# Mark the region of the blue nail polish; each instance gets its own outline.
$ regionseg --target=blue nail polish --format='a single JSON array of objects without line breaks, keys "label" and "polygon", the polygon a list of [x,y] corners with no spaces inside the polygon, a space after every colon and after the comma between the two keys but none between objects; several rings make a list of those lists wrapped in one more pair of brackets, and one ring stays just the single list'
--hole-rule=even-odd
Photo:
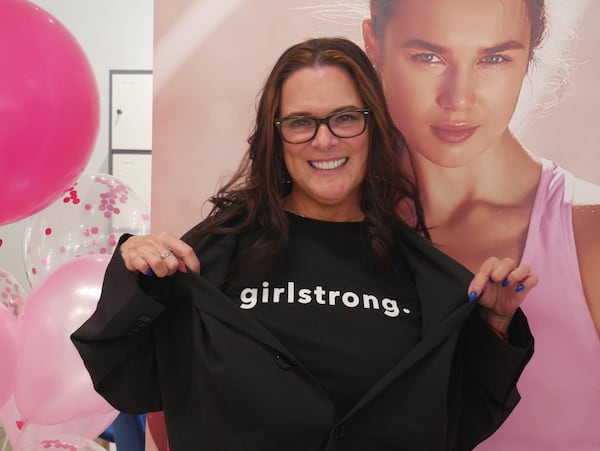
[{"label": "blue nail polish", "polygon": [[472,302],[476,299],[478,295],[476,291],[472,291],[469,295],[468,298],[469,302]]},{"label": "blue nail polish", "polygon": [[155,275],[151,268],[148,268],[145,273],[145,275],[149,277],[153,277]]},{"label": "blue nail polish", "polygon": [[517,285],[515,289],[516,292],[520,292],[524,290],[525,288],[524,284],[521,283]]},{"label": "blue nail polish", "polygon": [[506,277],[502,282],[502,286],[505,287],[509,285],[510,283],[508,279]]}]

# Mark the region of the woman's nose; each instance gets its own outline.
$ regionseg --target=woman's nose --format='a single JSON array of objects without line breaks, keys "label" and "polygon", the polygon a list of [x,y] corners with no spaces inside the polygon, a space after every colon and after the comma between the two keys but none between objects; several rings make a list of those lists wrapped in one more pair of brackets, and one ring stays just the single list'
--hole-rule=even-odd
[{"label": "woman's nose", "polygon": [[328,147],[338,139],[330,130],[327,124],[323,123],[318,125],[317,132],[315,136],[312,141],[312,146],[324,147]]},{"label": "woman's nose", "polygon": [[469,109],[474,103],[476,99],[475,75],[468,68],[452,67],[447,70],[444,76],[439,95],[437,100],[439,105],[445,109],[456,111],[461,111]]}]

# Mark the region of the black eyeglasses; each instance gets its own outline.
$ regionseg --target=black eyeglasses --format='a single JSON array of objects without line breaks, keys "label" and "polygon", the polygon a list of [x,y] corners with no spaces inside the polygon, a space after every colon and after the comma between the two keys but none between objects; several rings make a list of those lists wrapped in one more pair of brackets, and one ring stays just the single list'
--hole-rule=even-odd
[{"label": "black eyeglasses", "polygon": [[311,116],[293,116],[275,119],[274,124],[278,130],[283,140],[292,144],[299,144],[308,142],[314,139],[321,124],[325,124],[333,135],[339,138],[351,138],[362,134],[366,129],[367,121],[370,111],[366,109],[357,109],[355,110],[337,112],[320,118]]}]

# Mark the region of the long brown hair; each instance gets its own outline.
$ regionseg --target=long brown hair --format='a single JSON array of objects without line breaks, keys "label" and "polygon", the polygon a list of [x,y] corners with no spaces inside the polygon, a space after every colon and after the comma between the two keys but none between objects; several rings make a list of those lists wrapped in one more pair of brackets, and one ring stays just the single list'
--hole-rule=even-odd
[{"label": "long brown hair", "polygon": [[401,221],[396,213],[399,202],[404,201],[414,206],[414,228],[428,237],[416,187],[400,169],[400,156],[405,150],[404,139],[394,125],[386,106],[383,90],[377,74],[365,53],[353,42],[344,38],[316,38],[294,45],[283,53],[274,66],[262,90],[258,105],[254,129],[248,140],[249,146],[235,174],[211,199],[213,206],[208,218],[184,237],[192,245],[208,233],[218,234],[237,233],[258,225],[260,235],[252,250],[252,261],[278,253],[288,241],[288,221],[283,208],[285,198],[290,192],[290,178],[285,166],[282,141],[274,126],[274,121],[279,115],[282,86],[289,76],[302,68],[326,65],[342,68],[352,78],[366,108],[370,110],[368,131],[370,138],[366,175],[360,187],[361,208],[365,216],[365,235],[373,254],[386,261],[391,257],[395,238],[395,230]]}]

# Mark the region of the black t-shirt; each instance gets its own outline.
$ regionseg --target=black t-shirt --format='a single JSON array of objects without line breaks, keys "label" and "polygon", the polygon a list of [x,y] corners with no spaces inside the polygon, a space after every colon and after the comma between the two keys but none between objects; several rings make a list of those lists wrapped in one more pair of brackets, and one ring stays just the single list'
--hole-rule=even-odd
[{"label": "black t-shirt", "polygon": [[[379,265],[371,258],[361,237],[362,223],[345,223],[318,221],[290,214],[290,233],[288,245],[281,255],[263,262],[251,271],[246,270],[229,281],[224,290],[234,301],[268,329],[312,374],[330,396],[340,416],[346,413],[375,382],[380,378],[416,344],[420,337],[420,307],[411,272],[399,254],[396,259],[396,265]],[[238,256],[248,249],[240,248]]]}]

